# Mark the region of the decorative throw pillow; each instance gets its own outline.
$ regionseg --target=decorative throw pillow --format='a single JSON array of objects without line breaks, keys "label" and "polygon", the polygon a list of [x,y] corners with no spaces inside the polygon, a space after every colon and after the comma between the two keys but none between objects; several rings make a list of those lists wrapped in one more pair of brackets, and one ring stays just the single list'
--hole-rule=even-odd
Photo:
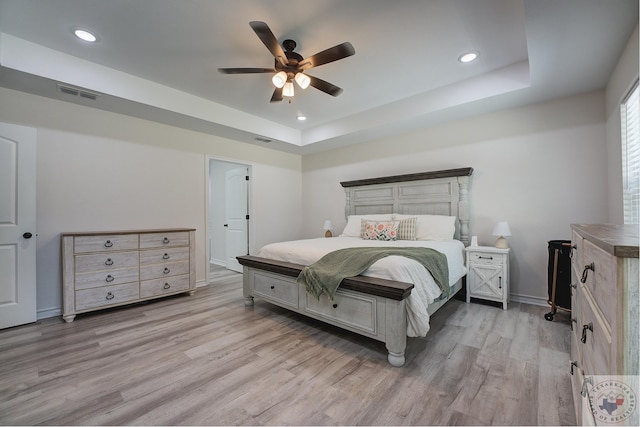
[{"label": "decorative throw pillow", "polygon": [[416,231],[417,217],[412,217],[400,220],[398,228],[398,233],[397,240],[416,240]]},{"label": "decorative throw pillow", "polygon": [[441,241],[454,239],[457,218],[455,216],[435,215],[406,215],[394,213],[393,218],[395,220],[401,220],[413,217],[417,217],[416,228],[416,240],[436,240]]},{"label": "decorative throw pillow", "polygon": [[364,224],[364,231],[362,237],[365,240],[379,240],[388,241],[397,240],[397,234],[400,221],[377,221],[363,220]]},{"label": "decorative throw pillow", "polygon": [[349,215],[347,219],[347,224],[342,232],[341,237],[362,237],[363,233],[362,220],[387,221],[392,221],[392,214],[370,214],[368,215]]}]

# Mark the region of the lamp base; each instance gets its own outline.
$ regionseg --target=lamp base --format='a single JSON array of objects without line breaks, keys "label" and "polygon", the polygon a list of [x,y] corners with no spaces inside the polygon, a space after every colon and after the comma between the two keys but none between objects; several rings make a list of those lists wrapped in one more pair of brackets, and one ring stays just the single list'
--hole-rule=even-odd
[{"label": "lamp base", "polygon": [[509,248],[509,244],[507,240],[502,236],[501,236],[496,240],[495,245],[495,247],[498,248],[505,249]]},{"label": "lamp base", "polygon": [[331,238],[332,236],[331,230],[327,230],[325,233],[325,237],[327,238]]}]

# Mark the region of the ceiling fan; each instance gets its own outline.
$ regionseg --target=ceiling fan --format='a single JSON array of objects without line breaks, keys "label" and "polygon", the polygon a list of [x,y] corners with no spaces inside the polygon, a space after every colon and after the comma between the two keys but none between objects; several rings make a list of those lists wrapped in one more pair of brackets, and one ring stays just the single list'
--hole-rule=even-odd
[{"label": "ceiling fan", "polygon": [[275,64],[273,69],[261,68],[219,68],[218,71],[223,74],[274,73],[272,81],[276,88],[269,102],[279,102],[283,100],[283,96],[292,97],[294,93],[293,80],[303,89],[310,86],[335,97],[339,95],[343,90],[339,87],[316,77],[306,74],[306,71],[312,68],[342,59],[355,54],[355,50],[349,42],[345,42],[305,58],[295,52],[296,42],[290,39],[284,40],[281,47],[276,38],[266,23],[252,20],[249,24],[259,38],[275,58]]}]

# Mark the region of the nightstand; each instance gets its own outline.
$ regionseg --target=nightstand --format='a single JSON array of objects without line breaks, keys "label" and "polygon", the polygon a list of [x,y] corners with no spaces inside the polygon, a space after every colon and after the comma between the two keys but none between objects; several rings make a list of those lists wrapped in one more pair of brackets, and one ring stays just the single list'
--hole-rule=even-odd
[{"label": "nightstand", "polygon": [[503,308],[506,311],[509,292],[509,256],[510,248],[503,249],[487,246],[472,246],[465,248],[466,256],[466,263],[468,271],[466,280],[467,288],[466,302],[469,303],[471,298],[477,298],[494,301],[502,302]]}]

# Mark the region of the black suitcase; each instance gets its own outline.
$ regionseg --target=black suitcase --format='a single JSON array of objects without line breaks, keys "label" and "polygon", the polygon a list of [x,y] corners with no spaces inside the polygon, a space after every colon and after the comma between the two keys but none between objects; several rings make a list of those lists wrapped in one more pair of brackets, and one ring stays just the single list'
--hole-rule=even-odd
[{"label": "black suitcase", "polygon": [[549,261],[548,262],[548,294],[549,298],[548,303],[551,305],[552,311],[544,315],[546,320],[552,321],[556,313],[558,308],[570,312],[571,310],[571,294],[570,290],[571,278],[571,263],[570,259],[571,253],[571,241],[567,240],[550,240],[548,244]]}]

